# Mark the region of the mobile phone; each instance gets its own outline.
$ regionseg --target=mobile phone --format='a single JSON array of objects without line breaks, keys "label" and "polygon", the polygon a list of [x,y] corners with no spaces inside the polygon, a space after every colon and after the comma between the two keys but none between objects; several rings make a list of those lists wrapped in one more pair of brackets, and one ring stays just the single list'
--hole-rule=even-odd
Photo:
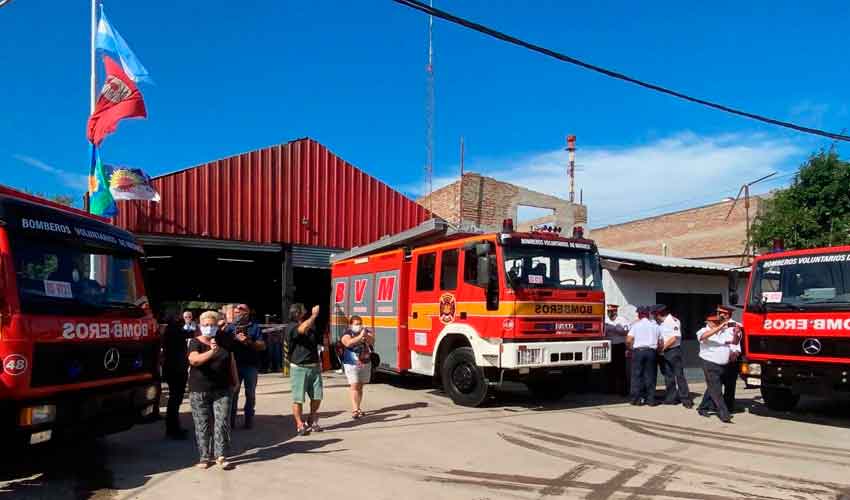
[{"label": "mobile phone", "polygon": [[731,321],[727,323],[727,327],[734,327],[738,325],[733,321]]}]

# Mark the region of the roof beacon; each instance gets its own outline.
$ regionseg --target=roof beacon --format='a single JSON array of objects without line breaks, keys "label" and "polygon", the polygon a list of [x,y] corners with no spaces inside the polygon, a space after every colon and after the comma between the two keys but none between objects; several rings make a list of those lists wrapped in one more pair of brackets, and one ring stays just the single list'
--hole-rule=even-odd
[{"label": "roof beacon", "polygon": [[505,233],[513,233],[514,231],[514,227],[513,220],[509,218],[503,220],[502,232]]},{"label": "roof beacon", "polygon": [[583,239],[584,237],[584,232],[583,227],[579,226],[575,226],[573,230],[573,236],[574,238]]}]

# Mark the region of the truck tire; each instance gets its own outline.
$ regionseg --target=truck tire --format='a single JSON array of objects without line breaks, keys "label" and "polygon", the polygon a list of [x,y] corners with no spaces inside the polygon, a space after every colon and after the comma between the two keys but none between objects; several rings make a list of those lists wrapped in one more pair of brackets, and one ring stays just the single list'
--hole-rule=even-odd
[{"label": "truck tire", "polygon": [[533,398],[542,401],[547,401],[552,402],[560,400],[570,392],[570,388],[567,382],[564,378],[549,378],[551,379],[538,380],[527,382],[526,385],[531,393]]},{"label": "truck tire", "polygon": [[444,389],[454,403],[461,406],[476,407],[486,400],[489,388],[482,369],[476,365],[473,349],[469,347],[459,347],[450,352],[442,364],[441,376]]},{"label": "truck tire", "polygon": [[800,397],[798,394],[794,394],[791,390],[780,388],[770,388],[762,387],[761,392],[764,402],[769,409],[776,411],[790,411],[796,406],[799,401]]}]

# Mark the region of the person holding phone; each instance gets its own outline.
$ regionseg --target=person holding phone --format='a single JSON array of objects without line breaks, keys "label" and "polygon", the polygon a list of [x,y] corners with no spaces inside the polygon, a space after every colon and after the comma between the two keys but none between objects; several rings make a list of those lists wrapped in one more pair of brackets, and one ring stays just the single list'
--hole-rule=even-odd
[{"label": "person holding phone", "polygon": [[210,467],[214,455],[218,465],[225,469],[229,469],[230,465],[227,459],[230,449],[230,411],[233,389],[237,378],[236,365],[232,354],[216,340],[218,329],[218,313],[214,311],[206,311],[200,317],[200,327],[201,335],[190,340],[188,349],[190,401],[200,459],[197,466],[204,469]]},{"label": "person holding phone", "polygon": [[[318,412],[323,396],[323,387],[319,349],[322,344],[322,338],[315,327],[321,308],[316,304],[309,313],[303,304],[297,303],[290,307],[290,323],[287,327],[285,338],[288,348],[290,367],[291,390],[293,401],[292,409],[298,435],[302,436],[312,432],[319,432],[323,430],[318,423]],[[307,423],[303,417],[303,406],[307,395],[310,399],[310,414]]]},{"label": "person holding phone", "polygon": [[700,356],[706,381],[706,392],[697,410],[701,416],[707,417],[711,409],[716,411],[721,421],[725,423],[732,423],[732,417],[726,403],[723,392],[723,380],[729,363],[735,357],[732,353],[732,343],[734,339],[727,322],[721,320],[718,315],[714,314],[707,318],[707,325],[696,333],[700,343]]},{"label": "person holding phone", "polygon": [[231,426],[235,426],[240,388],[244,383],[245,393],[244,420],[243,424],[245,429],[252,429],[255,411],[256,391],[260,362],[260,352],[267,349],[260,326],[251,320],[251,310],[247,304],[238,304],[233,309],[232,321],[224,328],[222,344],[226,338],[228,348],[233,352],[236,363],[238,375],[238,382],[236,386],[231,409]]},{"label": "person holding phone", "polygon": [[345,374],[350,386],[350,390],[352,406],[352,419],[359,419],[365,415],[361,408],[364,384],[370,383],[372,369],[371,358],[372,349],[374,345],[375,336],[373,332],[363,326],[362,317],[353,314],[349,319],[349,326],[340,339],[344,347],[342,359]]}]

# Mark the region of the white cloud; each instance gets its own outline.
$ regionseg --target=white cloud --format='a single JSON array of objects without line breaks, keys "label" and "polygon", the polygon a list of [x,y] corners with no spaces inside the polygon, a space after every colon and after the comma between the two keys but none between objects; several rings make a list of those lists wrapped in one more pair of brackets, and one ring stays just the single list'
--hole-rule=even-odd
[{"label": "white cloud", "polygon": [[[803,157],[804,149],[789,141],[758,134],[729,134],[714,136],[701,136],[688,132],[683,132],[642,145],[622,148],[592,147],[578,148],[576,162],[581,168],[576,175],[576,191],[583,189],[591,227],[620,222],[719,201],[726,196],[735,196],[740,185],[774,171],[793,170]],[[568,194],[568,181],[566,173],[567,153],[560,149],[502,161],[494,160],[472,161],[469,170],[548,194],[566,198]],[[435,187],[453,182],[457,176],[435,179]],[[762,191],[778,186],[775,182],[761,186]]]},{"label": "white cloud", "polygon": [[76,190],[83,191],[88,188],[88,175],[71,172],[55,167],[35,158],[29,156],[18,154],[13,154],[14,158],[31,166],[57,177],[61,183],[68,187],[72,188]]},{"label": "white cloud", "polygon": [[818,103],[806,100],[791,107],[790,112],[791,117],[795,120],[810,126],[821,127],[827,114],[830,110],[830,105],[823,103]]}]

